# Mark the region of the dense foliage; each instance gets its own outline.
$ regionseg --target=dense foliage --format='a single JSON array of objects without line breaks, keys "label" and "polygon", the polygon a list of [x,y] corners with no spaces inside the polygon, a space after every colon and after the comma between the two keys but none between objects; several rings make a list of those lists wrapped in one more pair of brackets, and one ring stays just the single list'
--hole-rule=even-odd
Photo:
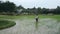
[{"label": "dense foliage", "polygon": [[[37,7],[39,8],[32,7],[34,8],[27,8],[27,9],[22,6],[21,5],[17,6],[12,2],[7,1],[5,2],[0,1],[0,13],[5,14],[18,14],[16,15],[21,14],[29,14],[27,15],[32,14],[37,14],[35,15],[42,14],[60,14],[60,6],[56,6],[58,7],[54,9],[45,8]],[[21,11],[19,11],[20,9],[24,9]]]}]

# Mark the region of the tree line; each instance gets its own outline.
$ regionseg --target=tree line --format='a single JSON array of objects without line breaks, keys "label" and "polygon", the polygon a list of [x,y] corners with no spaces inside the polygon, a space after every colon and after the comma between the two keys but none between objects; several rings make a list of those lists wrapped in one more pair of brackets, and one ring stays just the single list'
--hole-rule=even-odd
[{"label": "tree line", "polygon": [[[35,7],[31,8],[27,8],[27,9],[22,6],[21,5],[17,6],[12,2],[7,1],[5,2],[0,1],[0,14],[7,15],[13,15],[26,14],[30,15],[29,14],[31,15],[32,14],[36,15],[41,14],[60,14],[60,6],[56,6],[58,7],[53,9],[45,8],[38,7],[38,8]],[[21,9],[22,9],[22,10],[21,11]]]}]

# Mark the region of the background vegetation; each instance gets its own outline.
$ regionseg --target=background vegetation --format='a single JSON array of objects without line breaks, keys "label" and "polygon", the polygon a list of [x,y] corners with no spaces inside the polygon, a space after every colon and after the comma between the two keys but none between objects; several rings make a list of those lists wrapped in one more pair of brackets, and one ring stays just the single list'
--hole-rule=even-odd
[{"label": "background vegetation", "polygon": [[[40,8],[42,7],[34,8],[36,7],[31,8],[27,8],[27,9],[25,8],[21,5],[17,6],[12,2],[7,1],[5,2],[0,1],[0,14],[5,15],[16,15],[25,14],[32,15],[30,14],[36,15],[41,14],[50,15],[48,14],[53,15],[51,14],[55,15],[53,14],[59,15],[60,13],[60,6],[56,6],[58,7],[53,9],[45,8]],[[22,10],[21,11],[21,9],[22,9]]]}]

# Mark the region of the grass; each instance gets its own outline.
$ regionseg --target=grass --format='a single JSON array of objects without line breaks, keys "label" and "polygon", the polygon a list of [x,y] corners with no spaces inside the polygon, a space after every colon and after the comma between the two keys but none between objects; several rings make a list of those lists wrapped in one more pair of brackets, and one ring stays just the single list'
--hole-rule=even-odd
[{"label": "grass", "polygon": [[[35,17],[35,15],[25,15],[13,16],[4,15],[0,15],[0,19],[22,19],[26,17],[26,19],[34,19]],[[43,18],[51,18],[55,19],[60,20],[60,15],[50,15],[52,16],[46,15],[38,15],[40,19]]]},{"label": "grass", "polygon": [[8,28],[15,25],[16,23],[12,21],[4,20],[0,20],[0,30],[3,29]]},{"label": "grass", "polygon": [[53,15],[51,16],[47,15],[43,16],[41,15],[38,17],[43,18],[50,18],[58,20],[60,20],[60,15]]}]

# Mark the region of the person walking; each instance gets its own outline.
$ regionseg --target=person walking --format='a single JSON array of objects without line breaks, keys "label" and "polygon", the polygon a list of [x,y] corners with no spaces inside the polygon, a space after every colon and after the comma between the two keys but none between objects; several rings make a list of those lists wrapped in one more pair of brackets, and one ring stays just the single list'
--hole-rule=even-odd
[{"label": "person walking", "polygon": [[38,21],[39,17],[37,16],[35,17],[36,23],[35,24],[37,30],[38,26]]},{"label": "person walking", "polygon": [[35,20],[36,18],[36,22],[38,22],[38,18],[40,17],[36,16]]}]

